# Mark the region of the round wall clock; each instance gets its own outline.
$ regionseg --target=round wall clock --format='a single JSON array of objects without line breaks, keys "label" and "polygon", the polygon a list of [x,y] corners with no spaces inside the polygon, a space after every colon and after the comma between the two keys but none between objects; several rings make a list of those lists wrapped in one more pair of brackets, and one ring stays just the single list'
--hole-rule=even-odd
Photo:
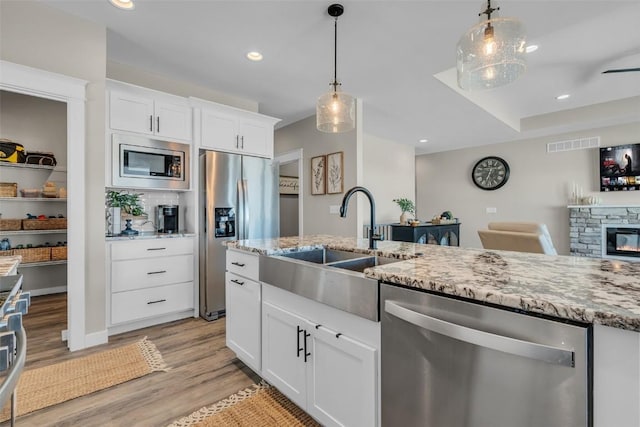
[{"label": "round wall clock", "polygon": [[507,162],[502,158],[494,156],[489,156],[479,160],[473,167],[471,176],[473,181],[476,186],[484,190],[495,190],[505,185],[509,177],[510,170]]}]

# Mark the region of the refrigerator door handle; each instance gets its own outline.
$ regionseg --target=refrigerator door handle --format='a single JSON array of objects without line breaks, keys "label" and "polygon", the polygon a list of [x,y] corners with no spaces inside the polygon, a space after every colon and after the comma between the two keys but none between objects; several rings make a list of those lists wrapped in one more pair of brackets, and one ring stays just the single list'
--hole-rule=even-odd
[{"label": "refrigerator door handle", "polygon": [[238,179],[237,184],[238,205],[237,216],[236,228],[237,234],[237,240],[244,240],[244,203],[245,199],[244,194],[243,181]]},{"label": "refrigerator door handle", "polygon": [[455,339],[475,345],[507,353],[534,359],[553,364],[569,367],[575,367],[573,351],[508,337],[470,328],[413,311],[394,301],[386,300],[384,308],[386,312],[421,328]]},{"label": "refrigerator door handle", "polygon": [[249,239],[249,214],[250,216],[248,201],[248,181],[243,179],[242,181],[243,191],[243,195],[244,199],[243,202],[243,219],[244,239]]}]

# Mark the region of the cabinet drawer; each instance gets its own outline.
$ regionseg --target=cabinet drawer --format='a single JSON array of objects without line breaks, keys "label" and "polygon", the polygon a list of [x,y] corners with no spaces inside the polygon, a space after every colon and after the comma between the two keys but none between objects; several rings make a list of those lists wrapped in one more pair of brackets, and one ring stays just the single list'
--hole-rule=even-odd
[{"label": "cabinet drawer", "polygon": [[111,256],[113,261],[120,260],[125,260],[143,258],[169,256],[185,254],[193,254],[193,239],[189,238],[166,238],[162,239],[154,239],[138,240],[123,242],[113,242],[111,245]]},{"label": "cabinet drawer", "polygon": [[193,255],[179,255],[168,258],[164,257],[118,261],[111,263],[111,292],[117,292],[126,291],[156,286],[193,281],[194,275]]},{"label": "cabinet drawer", "polygon": [[192,282],[131,291],[112,294],[111,307],[111,323],[115,324],[176,312],[192,309],[194,306],[193,296],[194,286]]},{"label": "cabinet drawer", "polygon": [[256,281],[258,281],[259,277],[258,273],[259,269],[259,262],[258,255],[230,250],[227,250],[226,257],[226,270],[228,271]]}]

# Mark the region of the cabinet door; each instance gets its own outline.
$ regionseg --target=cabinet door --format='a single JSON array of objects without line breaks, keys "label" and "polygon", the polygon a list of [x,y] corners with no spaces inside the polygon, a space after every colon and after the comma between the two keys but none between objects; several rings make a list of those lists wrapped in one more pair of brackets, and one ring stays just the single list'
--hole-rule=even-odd
[{"label": "cabinet door", "polygon": [[226,345],[235,352],[239,359],[259,373],[261,369],[261,330],[260,326],[261,318],[261,301],[260,284],[232,273],[226,273]]},{"label": "cabinet door", "polygon": [[138,96],[123,92],[112,90],[110,94],[109,125],[111,129],[123,130],[145,134],[153,134],[154,125],[153,121],[154,113],[154,104],[152,99]]},{"label": "cabinet door", "polygon": [[313,330],[311,351],[313,355],[313,363],[308,366],[308,391],[307,412],[326,426],[334,425],[345,426],[376,426],[376,383],[376,350],[362,343],[321,326]]},{"label": "cabinet door", "polygon": [[238,121],[236,116],[209,109],[202,109],[201,116],[201,147],[206,148],[234,152],[240,152],[238,129]]},{"label": "cabinet door", "polygon": [[246,120],[244,119],[240,121],[239,133],[241,140],[240,145],[243,152],[247,154],[251,154],[263,157],[272,158],[273,156],[274,133],[273,126],[257,120]]},{"label": "cabinet door", "polygon": [[[306,405],[306,367],[310,360],[306,364],[304,358],[304,346],[306,322],[300,317],[267,302],[264,302],[262,308],[262,376],[296,404],[304,409]],[[310,338],[306,337],[308,347],[310,344]]]},{"label": "cabinet door", "polygon": [[173,138],[190,141],[192,138],[192,120],[191,109],[189,106],[155,101],[155,135],[167,138],[173,139]]}]

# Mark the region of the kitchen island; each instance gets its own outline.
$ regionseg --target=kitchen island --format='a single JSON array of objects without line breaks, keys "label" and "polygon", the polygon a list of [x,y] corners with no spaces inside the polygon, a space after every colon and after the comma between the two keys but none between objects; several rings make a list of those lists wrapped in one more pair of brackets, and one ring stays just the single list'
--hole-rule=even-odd
[{"label": "kitchen island", "polygon": [[320,247],[398,258],[400,262],[370,268],[363,271],[366,277],[384,282],[508,308],[521,312],[593,325],[593,368],[594,427],[620,426],[637,427],[640,423],[640,281],[640,264],[611,260],[447,247],[399,242],[379,242],[378,250],[369,250],[367,240],[329,236],[306,236],[277,239],[233,242],[228,246],[245,251],[266,255],[273,255]]}]

